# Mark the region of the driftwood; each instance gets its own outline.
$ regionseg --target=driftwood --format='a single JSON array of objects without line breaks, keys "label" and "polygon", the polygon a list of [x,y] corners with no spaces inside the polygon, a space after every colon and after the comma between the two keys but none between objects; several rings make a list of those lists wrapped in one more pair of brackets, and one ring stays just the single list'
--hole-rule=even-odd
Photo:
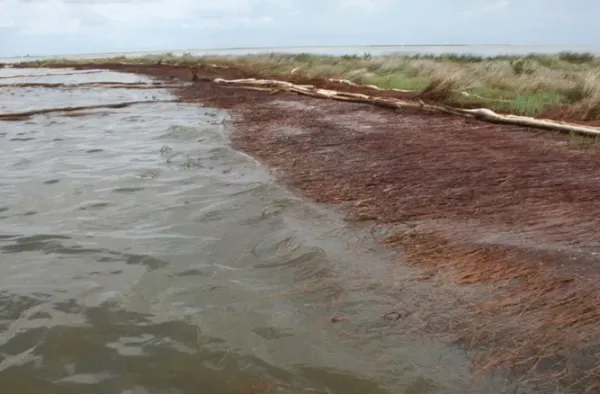
[{"label": "driftwood", "polygon": [[541,119],[523,116],[498,114],[488,108],[470,109],[464,109],[438,104],[427,103],[420,101],[403,100],[394,98],[372,96],[358,93],[350,93],[318,88],[313,85],[298,85],[288,82],[276,80],[264,80],[251,78],[228,80],[221,78],[215,78],[214,83],[238,85],[244,87],[256,87],[269,88],[273,91],[287,91],[309,96],[320,98],[362,103],[367,103],[378,106],[398,109],[403,108],[420,108],[428,111],[445,113],[477,119],[482,121],[558,131],[596,137],[600,137],[600,128],[563,122],[546,119]]},{"label": "driftwood", "polygon": [[366,87],[374,90],[381,91],[389,91],[407,93],[416,93],[416,91],[412,90],[397,89],[395,88],[390,89],[386,89],[379,87],[375,85],[365,84],[366,85],[356,83],[347,79],[343,79],[329,78],[328,80],[332,82],[343,84],[355,87]]},{"label": "driftwood", "polygon": [[137,101],[125,102],[110,104],[93,105],[83,106],[76,106],[44,109],[0,114],[0,120],[9,120],[7,121],[23,120],[35,115],[57,112],[70,112],[94,109],[107,108],[113,109],[124,108],[132,105],[141,104],[167,103],[178,102],[182,100],[146,100],[144,101]]}]

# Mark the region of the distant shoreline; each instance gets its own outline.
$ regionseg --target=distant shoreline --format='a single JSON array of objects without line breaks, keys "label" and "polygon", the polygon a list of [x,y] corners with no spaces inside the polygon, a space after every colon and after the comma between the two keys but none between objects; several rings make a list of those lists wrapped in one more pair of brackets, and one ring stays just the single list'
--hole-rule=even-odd
[{"label": "distant shoreline", "polygon": [[[549,51],[548,54],[556,53],[562,50],[569,50],[580,51],[585,48],[589,48],[589,51],[600,53],[600,45],[594,45],[572,44],[564,45],[546,44],[536,45],[514,44],[370,44],[368,45],[325,45],[311,46],[307,45],[289,46],[224,47],[206,48],[163,49],[149,50],[135,50],[123,52],[97,52],[54,54],[28,54],[0,57],[3,60],[7,60],[25,58],[32,58],[36,59],[45,58],[70,57],[87,57],[91,56],[98,57],[131,56],[142,55],[146,54],[150,55],[168,52],[173,53],[211,54],[217,52],[229,52],[260,51],[266,51],[270,52],[277,51],[307,51],[310,53],[316,50],[333,50],[353,49],[357,50],[362,48],[366,49],[403,48],[417,49],[421,48],[425,49],[438,48],[507,48],[515,49],[524,48],[553,48],[558,50]],[[545,52],[533,51],[536,53],[547,53]],[[349,55],[357,51],[350,51]]]}]

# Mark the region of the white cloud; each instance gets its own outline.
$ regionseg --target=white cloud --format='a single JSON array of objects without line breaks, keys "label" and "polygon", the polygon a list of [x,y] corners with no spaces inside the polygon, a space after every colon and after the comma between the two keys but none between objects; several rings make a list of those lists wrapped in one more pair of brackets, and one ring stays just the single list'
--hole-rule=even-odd
[{"label": "white cloud", "polygon": [[[84,33],[94,31],[98,33],[105,31],[111,36],[110,28],[122,31],[133,29],[181,27],[210,28],[262,24],[271,22],[275,13],[292,8],[293,0],[278,1],[273,0],[106,0],[102,2],[90,1],[40,0],[25,1],[17,0],[0,0],[2,4],[0,15],[0,27],[15,28],[21,35],[51,35]],[[257,11],[258,7],[262,7],[262,13]]]},{"label": "white cloud", "polygon": [[196,20],[200,21],[212,18],[221,19],[223,15],[236,16],[251,16],[253,0],[223,0],[215,1],[175,0],[155,0],[153,1],[112,2],[90,5],[89,8],[109,22],[126,24],[138,27],[148,27],[157,26],[157,23],[170,23]]},{"label": "white cloud", "polygon": [[81,22],[77,17],[70,6],[59,0],[51,0],[24,2],[17,0],[2,0],[2,12],[0,12],[0,27],[11,28],[17,29],[20,34],[33,35],[70,34],[77,33],[81,27]]},{"label": "white cloud", "polygon": [[506,9],[511,3],[507,0],[494,0],[492,1],[485,1],[481,4],[461,12],[461,15],[469,17],[473,17],[493,13],[497,13],[502,11]]},{"label": "white cloud", "polygon": [[337,0],[337,4],[339,8],[353,11],[357,11],[371,13],[379,12],[384,10],[392,5],[392,0]]}]

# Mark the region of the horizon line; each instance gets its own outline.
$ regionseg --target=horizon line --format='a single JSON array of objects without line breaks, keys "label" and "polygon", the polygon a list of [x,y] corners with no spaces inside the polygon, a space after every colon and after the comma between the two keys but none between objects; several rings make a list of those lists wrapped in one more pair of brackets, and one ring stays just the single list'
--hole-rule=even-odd
[{"label": "horizon line", "polygon": [[358,48],[413,47],[423,48],[432,47],[534,47],[572,47],[576,46],[583,47],[600,47],[600,45],[584,44],[566,44],[562,45],[558,44],[366,44],[364,45],[304,45],[253,47],[220,47],[198,48],[176,49],[152,49],[124,51],[95,52],[47,55],[29,55],[31,54],[9,56],[5,57],[6,59],[27,57],[50,57],[73,56],[84,56],[108,54],[114,55],[127,54],[183,52],[201,52],[259,50],[280,49],[298,49],[341,48]]}]

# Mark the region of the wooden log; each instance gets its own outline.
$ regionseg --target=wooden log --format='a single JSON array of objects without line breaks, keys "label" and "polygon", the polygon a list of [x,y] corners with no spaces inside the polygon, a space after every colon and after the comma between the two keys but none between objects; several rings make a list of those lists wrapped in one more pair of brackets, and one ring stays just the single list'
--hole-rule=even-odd
[{"label": "wooden log", "polygon": [[228,80],[221,78],[217,78],[212,81],[221,84],[230,84],[245,87],[267,86],[284,91],[294,92],[298,94],[327,99],[364,103],[391,108],[419,108],[430,111],[440,112],[477,119],[481,121],[526,127],[544,129],[595,137],[600,137],[600,128],[570,123],[524,116],[499,114],[487,108],[471,109],[464,109],[438,104],[432,104],[414,100],[404,100],[386,97],[379,97],[356,93],[351,93],[325,89],[319,89],[312,85],[297,85],[289,82],[274,80],[264,80],[251,78]]}]

